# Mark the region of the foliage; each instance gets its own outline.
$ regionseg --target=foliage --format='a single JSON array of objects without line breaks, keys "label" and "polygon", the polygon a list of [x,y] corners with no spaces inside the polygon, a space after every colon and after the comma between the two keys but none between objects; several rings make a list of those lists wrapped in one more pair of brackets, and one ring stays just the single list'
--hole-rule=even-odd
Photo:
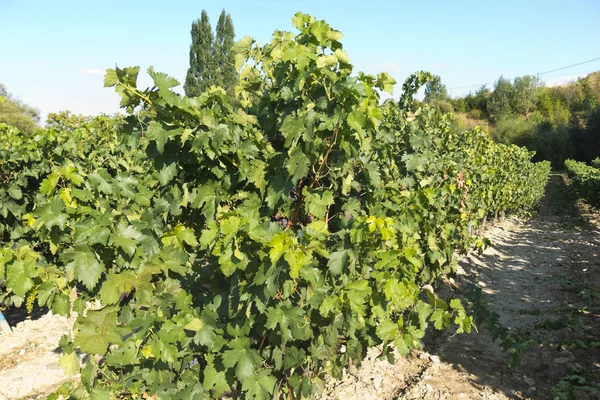
[{"label": "foliage", "polygon": [[230,51],[234,44],[234,40],[235,34],[231,16],[223,10],[221,14],[217,25],[214,46],[214,54],[216,66],[215,77],[215,84],[222,87],[227,91],[232,91],[239,78],[235,65],[235,57],[234,53]]},{"label": "foliage", "polygon": [[534,109],[539,95],[540,81],[538,77],[530,75],[523,76],[514,78],[513,83],[514,93],[511,102],[512,109],[516,114],[528,116],[530,112]]},{"label": "foliage", "polygon": [[583,117],[577,125],[569,129],[570,139],[571,145],[573,150],[572,153],[573,158],[583,161],[591,161],[600,156],[600,107],[597,107],[595,110],[584,113]]},{"label": "foliage", "polygon": [[493,132],[493,138],[500,143],[509,144],[514,144],[531,148],[536,139],[535,130],[536,130],[537,122],[532,118],[504,118],[496,122]]},{"label": "foliage", "polygon": [[192,23],[191,34],[192,42],[190,46],[190,52],[189,59],[190,65],[187,72],[184,88],[186,95],[191,97],[198,96],[207,90],[215,81],[216,68],[213,45],[214,39],[208,16],[205,10],[203,10],[200,18]]},{"label": "foliage", "polygon": [[600,169],[585,164],[585,163],[572,160],[565,160],[565,166],[569,175],[573,180],[575,188],[579,195],[588,201],[591,205],[600,206]]},{"label": "foliage", "polygon": [[436,101],[448,100],[448,95],[446,86],[441,82],[441,77],[438,75],[433,75],[431,80],[425,84],[424,100],[427,104]]},{"label": "foliage", "polygon": [[[62,338],[63,365],[76,371],[74,351],[91,354],[80,374],[83,387],[94,398],[214,398],[226,394],[243,398],[306,397],[322,388],[326,375],[340,376],[349,363],[360,363],[370,346],[382,344],[383,356],[393,361],[392,344],[404,355],[417,346],[429,327],[469,332],[473,323],[459,299],[440,299],[432,289],[438,279],[456,268],[455,252],[465,252],[481,241],[470,233],[491,214],[529,211],[541,197],[549,171],[549,163],[531,164],[532,153],[522,148],[494,143],[482,129],[463,131],[452,128],[452,118],[427,105],[416,110],[413,121],[406,118],[415,92],[432,77],[422,71],[407,78],[399,103],[380,103],[379,90],[391,91],[394,81],[385,73],[374,76],[354,72],[341,42],[342,34],[324,22],[299,12],[292,21],[299,34],[276,31],[270,43],[260,46],[247,36],[234,45],[241,80],[234,90],[241,107],[233,107],[223,89],[214,87],[195,97],[182,97],[170,90],[179,82],[149,67],[154,86],[143,91],[136,86],[139,67],[108,70],[104,86],[115,87],[129,115],[123,125],[95,119],[71,131],[44,130],[33,139],[4,126],[0,143],[0,225],[1,231],[0,276],[4,303],[21,304],[28,295],[60,314],[79,312],[73,337]],[[143,106],[143,116],[132,113]]]},{"label": "foliage", "polygon": [[496,122],[502,119],[511,117],[513,113],[512,103],[514,102],[515,92],[514,88],[510,81],[502,76],[494,83],[494,88],[487,102],[487,110],[491,121]]},{"label": "foliage", "polygon": [[207,12],[203,10],[200,19],[193,22],[191,31],[192,41],[190,48],[190,66],[188,70],[184,87],[187,96],[194,97],[201,95],[213,85],[223,87],[228,93],[232,93],[233,89],[239,78],[235,65],[234,53],[230,50],[234,44],[234,29],[231,16],[223,10],[218,21],[214,38]]},{"label": "foliage", "polygon": [[22,132],[31,135],[39,128],[40,115],[38,110],[16,99],[9,93],[7,91],[4,85],[0,84],[0,123],[14,126]]},{"label": "foliage", "polygon": [[544,87],[537,77],[531,76],[516,77],[512,82],[502,77],[496,82],[494,90],[490,91],[483,87],[474,94],[470,93],[464,97],[450,100],[457,111],[468,113],[474,120],[485,116],[492,124],[490,130],[495,138],[503,143],[509,143],[524,146],[536,152],[536,160],[549,160],[555,168],[561,168],[566,157],[588,162],[600,155],[600,73],[594,73],[564,86]]}]

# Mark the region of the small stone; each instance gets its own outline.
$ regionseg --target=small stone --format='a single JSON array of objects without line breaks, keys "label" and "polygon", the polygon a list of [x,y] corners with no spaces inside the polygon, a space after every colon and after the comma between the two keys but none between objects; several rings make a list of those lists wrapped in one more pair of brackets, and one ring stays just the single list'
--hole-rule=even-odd
[{"label": "small stone", "polygon": [[536,385],[535,384],[535,380],[529,377],[525,376],[523,378],[526,383],[530,386]]},{"label": "small stone", "polygon": [[435,363],[440,363],[441,361],[439,357],[440,356],[435,355],[431,355],[430,358],[431,361]]},{"label": "small stone", "polygon": [[582,390],[573,390],[572,392],[573,400],[589,400],[590,398],[587,392],[586,392]]},{"label": "small stone", "polygon": [[358,369],[357,368],[354,364],[350,364],[348,367],[348,373],[352,375],[356,375],[358,373]]},{"label": "small stone", "polygon": [[560,364],[564,364],[568,362],[569,360],[569,358],[567,357],[562,357],[554,359],[554,362]]},{"label": "small stone", "polygon": [[20,350],[18,354],[22,356],[23,355],[25,354],[25,349],[21,349],[23,350]]},{"label": "small stone", "polygon": [[431,355],[427,352],[423,352],[419,353],[418,357],[421,359],[428,359],[430,356]]},{"label": "small stone", "polygon": [[373,381],[373,386],[376,388],[380,388],[383,382],[383,378],[379,377],[374,377],[372,383]]}]

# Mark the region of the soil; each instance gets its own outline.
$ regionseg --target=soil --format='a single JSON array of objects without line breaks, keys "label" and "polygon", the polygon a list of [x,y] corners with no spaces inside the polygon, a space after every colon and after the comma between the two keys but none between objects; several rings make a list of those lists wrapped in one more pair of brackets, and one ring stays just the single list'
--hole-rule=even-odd
[{"label": "soil", "polygon": [[75,319],[54,315],[50,312],[45,313],[41,310],[36,310],[32,315],[28,315],[24,309],[14,309],[4,313],[7,320],[12,327],[12,333],[0,333],[0,399],[45,398],[45,394],[50,393],[67,380],[74,378],[66,375],[58,364],[58,360],[61,354],[58,343],[62,335],[69,332]]},{"label": "soil", "polygon": [[[511,219],[496,223],[486,233],[492,244],[480,255],[472,254],[461,259],[454,285],[444,288],[459,298],[470,283],[479,287],[489,310],[499,314],[499,325],[506,328],[521,348],[521,362],[519,367],[509,367],[509,357],[482,322],[478,322],[478,333],[456,335],[435,333],[426,340],[423,348],[404,358],[397,356],[394,364],[377,359],[380,349],[372,348],[359,369],[350,366],[342,379],[328,382],[322,400],[344,399],[495,399],[600,399],[600,257],[600,220],[597,214],[577,201],[564,174],[553,174],[547,189],[547,193],[538,213],[528,221]],[[17,323],[12,335],[0,334],[0,400],[41,397],[72,377],[65,377],[57,363],[60,355],[57,344],[61,335],[69,331],[73,320],[45,313],[41,318],[27,319]]]}]

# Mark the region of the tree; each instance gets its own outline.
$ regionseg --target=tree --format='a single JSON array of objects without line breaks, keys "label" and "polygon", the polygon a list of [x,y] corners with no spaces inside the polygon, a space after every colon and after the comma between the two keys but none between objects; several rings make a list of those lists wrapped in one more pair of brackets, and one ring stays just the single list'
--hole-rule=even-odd
[{"label": "tree", "polygon": [[510,116],[513,112],[511,103],[514,96],[514,87],[510,81],[502,76],[495,82],[493,91],[487,101],[487,110],[492,121],[496,122],[501,119]]},{"label": "tree", "polygon": [[526,75],[526,76],[514,78],[513,84],[514,90],[512,101],[512,108],[515,112],[526,116],[534,109],[540,94],[540,81],[538,77],[530,75]]},{"label": "tree", "polygon": [[217,25],[214,46],[214,56],[216,69],[215,84],[219,85],[229,92],[238,81],[238,74],[235,68],[235,60],[234,54],[230,51],[234,43],[235,32],[231,17],[223,10],[221,14]]},{"label": "tree", "polygon": [[441,83],[441,77],[438,75],[433,75],[433,79],[425,85],[425,97],[424,99],[426,103],[430,103],[436,100],[445,100],[448,98],[447,89],[445,85]]},{"label": "tree", "polygon": [[0,123],[3,123],[17,127],[23,133],[33,134],[35,130],[39,128],[40,114],[38,110],[16,99],[9,93],[7,91],[4,85],[0,84]]},{"label": "tree", "polygon": [[190,47],[190,57],[189,55],[190,65],[186,77],[184,88],[186,95],[191,97],[198,96],[211,86],[214,82],[216,66],[215,64],[213,46],[213,35],[207,12],[203,10],[200,19],[193,22],[191,31],[192,43]]}]

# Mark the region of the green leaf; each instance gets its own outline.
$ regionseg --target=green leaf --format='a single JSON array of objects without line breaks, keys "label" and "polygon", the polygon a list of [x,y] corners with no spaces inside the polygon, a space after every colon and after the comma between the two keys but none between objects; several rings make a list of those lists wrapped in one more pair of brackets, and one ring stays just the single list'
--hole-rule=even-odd
[{"label": "green leaf", "polygon": [[87,317],[78,317],[75,327],[75,334],[74,345],[86,353],[104,355],[107,349],[110,344],[121,344],[121,338],[117,324],[117,318],[118,312],[116,307],[106,307],[101,310],[87,310]]},{"label": "green leaf", "polygon": [[216,221],[209,221],[206,225],[207,229],[203,230],[200,237],[200,244],[202,249],[206,249],[208,247],[213,244],[214,240],[218,238],[219,234],[219,226]]},{"label": "green leaf", "polygon": [[84,242],[89,245],[101,244],[106,245],[110,236],[110,231],[107,227],[102,225],[99,221],[89,217],[88,219],[78,222],[75,228],[74,237],[75,244]]},{"label": "green leaf", "polygon": [[51,307],[53,314],[65,316],[70,316],[70,308],[71,304],[68,296],[60,294],[56,294],[53,298]]},{"label": "green leaf", "polygon": [[105,73],[104,82],[104,87],[112,87],[116,85],[118,81],[118,78],[115,69],[107,69]]},{"label": "green leaf", "polygon": [[299,277],[299,273],[302,268],[308,265],[312,262],[313,258],[311,255],[304,250],[300,249],[296,249],[289,251],[285,252],[284,258],[290,267],[290,277],[295,279]]},{"label": "green leaf", "polygon": [[21,190],[16,184],[11,184],[8,190],[8,194],[14,199],[16,200],[20,200],[23,196],[23,194]]},{"label": "green leaf", "polygon": [[14,292],[18,296],[24,298],[29,290],[33,287],[33,282],[32,278],[36,275],[35,263],[31,262],[25,262],[22,260],[17,260],[7,265],[6,270],[7,279],[6,280],[6,286]]},{"label": "green leaf", "polygon": [[64,354],[59,357],[58,364],[63,370],[66,376],[79,374],[80,370],[80,363],[76,353],[72,352],[68,354]]},{"label": "green leaf", "polygon": [[59,198],[53,198],[50,202],[40,207],[34,214],[39,224],[44,226],[47,230],[51,230],[53,227],[57,227],[61,230],[64,230],[67,224],[68,216],[62,212],[64,208],[64,202]]},{"label": "green leaf", "polygon": [[256,374],[248,377],[242,384],[242,389],[246,394],[247,398],[261,400],[270,400],[277,384],[277,379],[266,370],[261,370]]},{"label": "green leaf", "polygon": [[281,132],[286,140],[284,145],[287,149],[294,142],[306,128],[307,120],[304,116],[300,117],[292,114],[289,114],[284,120],[281,126]]},{"label": "green leaf", "polygon": [[152,66],[150,66],[147,71],[152,78],[156,87],[160,90],[166,90],[175,87],[181,84],[174,78],[169,76],[165,73],[155,72]]},{"label": "green leaf", "polygon": [[109,195],[113,194],[113,186],[107,181],[112,179],[105,169],[99,169],[98,170],[88,175],[88,179],[94,188],[100,192]]},{"label": "green leaf", "polygon": [[54,172],[51,173],[51,174],[47,176],[47,178],[42,181],[40,188],[40,192],[47,195],[51,194],[54,189],[57,185],[60,177]]},{"label": "green leaf", "polygon": [[192,229],[188,228],[181,224],[179,224],[171,231],[167,232],[162,236],[161,240],[165,246],[171,245],[179,248],[183,248],[184,242],[191,246],[197,246],[198,244],[194,231]]},{"label": "green leaf", "polygon": [[198,318],[194,318],[188,322],[184,327],[185,330],[195,331],[199,331],[203,328],[204,324],[202,320]]},{"label": "green leaf", "polygon": [[131,272],[126,271],[118,274],[111,273],[107,275],[107,277],[101,288],[99,293],[101,302],[104,305],[114,304],[122,300],[121,296],[131,293],[137,282],[137,276]]},{"label": "green leaf", "polygon": [[380,321],[376,329],[376,333],[378,337],[382,340],[387,341],[393,341],[399,334],[400,330],[398,324],[394,322],[387,318]]},{"label": "green leaf", "polygon": [[319,219],[323,219],[326,215],[329,207],[334,204],[333,192],[327,190],[322,193],[308,193],[308,188],[304,192],[306,197],[305,200],[305,207],[306,211]]},{"label": "green leaf", "polygon": [[301,177],[305,177],[309,170],[309,161],[308,157],[304,154],[299,146],[297,146],[291,151],[289,159],[285,163],[286,168],[291,176],[292,174],[292,181],[295,185]]},{"label": "green leaf", "polygon": [[270,248],[269,255],[272,263],[276,264],[283,254],[290,249],[290,247],[294,244],[294,240],[291,238],[291,234],[288,230],[275,234],[268,244]]},{"label": "green leaf", "polygon": [[414,154],[410,155],[406,154],[401,158],[406,164],[406,169],[409,171],[424,171],[425,166],[427,162],[426,158],[422,156]]},{"label": "green leaf", "polygon": [[214,219],[216,208],[216,192],[215,188],[216,184],[206,184],[197,188],[196,192],[196,196],[194,201],[192,207],[197,208],[202,208],[202,213],[205,217],[209,221]]},{"label": "green leaf", "polygon": [[177,165],[176,163],[172,163],[167,166],[166,164],[163,168],[162,168],[158,175],[158,179],[161,185],[162,186],[166,186],[177,174]]},{"label": "green leaf", "polygon": [[430,319],[430,320],[434,322],[434,327],[439,330],[446,329],[450,326],[451,322],[451,313],[447,312],[440,308],[438,308],[432,315]]},{"label": "green leaf", "polygon": [[142,234],[132,226],[125,223],[121,222],[118,226],[115,232],[111,235],[110,239],[112,243],[118,247],[120,247],[123,251],[131,256],[135,253],[137,246],[138,242],[142,239]]},{"label": "green leaf", "polygon": [[206,355],[206,360],[207,364],[203,371],[204,377],[203,386],[205,390],[214,390],[215,397],[220,397],[226,392],[230,391],[231,387],[227,381],[225,371],[217,371],[214,365],[214,361],[215,355],[210,353]]},{"label": "green leaf", "polygon": [[345,250],[339,250],[331,253],[328,261],[327,266],[329,270],[332,275],[337,275],[341,274],[344,268],[348,263],[348,251],[344,249]]},{"label": "green leaf", "polygon": [[67,272],[73,274],[75,278],[84,284],[89,291],[93,290],[97,284],[104,271],[104,267],[100,263],[96,255],[89,246],[82,244],[76,244],[70,249],[65,251],[60,258],[65,264]]},{"label": "green leaf", "polygon": [[262,364],[262,359],[257,351],[253,349],[250,349],[246,340],[240,338],[232,340],[229,344],[230,349],[223,352],[223,363],[226,368],[231,368],[236,366],[236,378],[243,382],[255,373],[256,368]]},{"label": "green leaf", "polygon": [[164,129],[162,125],[159,122],[153,121],[149,125],[147,131],[147,136],[149,140],[153,140],[156,142],[156,146],[161,155],[164,151],[164,147],[167,142],[174,132],[170,132]]}]

